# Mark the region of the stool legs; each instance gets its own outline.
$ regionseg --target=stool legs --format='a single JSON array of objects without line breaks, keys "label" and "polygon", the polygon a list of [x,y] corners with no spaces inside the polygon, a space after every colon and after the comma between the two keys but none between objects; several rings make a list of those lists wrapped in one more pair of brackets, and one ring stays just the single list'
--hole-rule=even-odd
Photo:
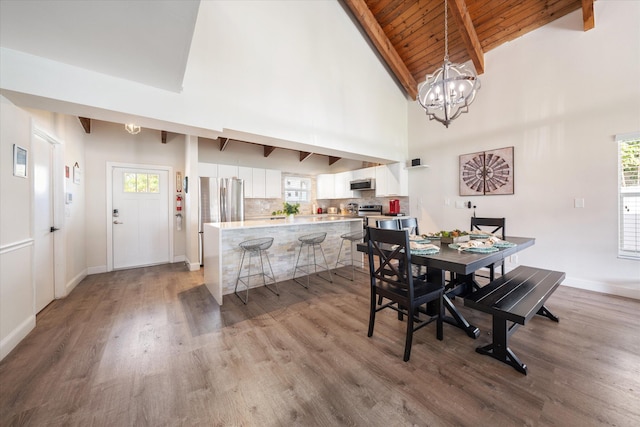
[{"label": "stool legs", "polygon": [[[313,265],[315,273],[320,277],[332,283],[333,282],[331,272],[328,267],[328,264],[323,250],[321,244],[317,243],[309,244],[301,243],[294,271],[293,279],[295,282],[308,289],[310,281],[309,277],[312,271],[304,269],[310,267]],[[307,246],[307,264],[303,265],[299,264],[301,253],[304,246]],[[298,280],[296,276],[297,269],[305,273],[307,277],[306,284]],[[316,255],[316,246],[319,248],[323,259],[325,267],[321,265],[317,264]],[[319,266],[328,273],[329,278],[327,279],[318,273],[318,266]],[[310,253],[313,249],[313,264],[310,263],[311,254]]]},{"label": "stool legs", "polygon": [[[337,259],[336,258],[336,263],[334,268],[338,269],[339,265],[346,266],[351,266],[351,277],[346,276],[341,274],[338,270],[333,271],[337,275],[353,281],[355,280],[355,275],[356,267],[353,261],[353,256],[354,252],[353,245],[354,241],[347,239],[342,239]],[[351,259],[347,261],[343,261],[340,259],[344,242],[347,241],[351,247],[350,248],[350,253]],[[362,263],[361,268],[364,268],[364,265]]]},{"label": "stool legs", "polygon": [[[278,286],[272,269],[268,255],[264,250],[243,250],[243,252],[237,278],[234,291],[235,295],[246,305],[248,301],[250,278],[256,276],[262,276],[263,284],[270,291],[279,296]],[[259,256],[260,262],[261,272],[251,274],[252,261],[254,253]],[[242,271],[244,264],[245,256],[247,252],[249,252],[248,273],[246,276],[241,276]],[[245,299],[237,292],[239,282],[245,286],[246,292]],[[263,256],[266,258],[271,276],[266,272],[264,266]],[[272,281],[269,285],[273,284],[275,286],[275,290],[267,285],[266,278],[268,278]]]}]

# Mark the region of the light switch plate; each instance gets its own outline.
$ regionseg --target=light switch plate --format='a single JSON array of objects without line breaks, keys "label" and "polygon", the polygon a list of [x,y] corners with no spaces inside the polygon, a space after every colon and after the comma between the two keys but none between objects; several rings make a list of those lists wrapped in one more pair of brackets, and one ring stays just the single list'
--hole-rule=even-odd
[{"label": "light switch plate", "polygon": [[585,207],[584,198],[575,198],[574,201],[574,208],[583,208]]}]

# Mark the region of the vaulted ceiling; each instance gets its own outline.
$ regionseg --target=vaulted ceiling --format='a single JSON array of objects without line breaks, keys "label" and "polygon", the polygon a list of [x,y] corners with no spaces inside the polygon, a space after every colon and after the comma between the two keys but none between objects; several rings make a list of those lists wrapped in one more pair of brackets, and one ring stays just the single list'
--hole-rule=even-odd
[{"label": "vaulted ceiling", "polygon": [[[343,0],[407,94],[415,100],[417,93],[417,84],[425,80],[426,75],[434,72],[443,62],[445,50],[444,0]],[[588,30],[594,27],[593,0],[448,0],[448,53],[451,62],[462,63],[471,60],[478,74],[490,69],[491,64],[485,64],[484,57],[485,53],[578,9],[582,9],[582,26],[577,23],[576,29]]]}]

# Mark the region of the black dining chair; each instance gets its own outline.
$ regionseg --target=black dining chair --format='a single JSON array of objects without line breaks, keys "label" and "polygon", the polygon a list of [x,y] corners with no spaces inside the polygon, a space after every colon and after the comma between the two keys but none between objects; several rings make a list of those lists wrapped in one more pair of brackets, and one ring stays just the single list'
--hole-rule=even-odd
[{"label": "black dining chair", "polygon": [[[408,361],[410,357],[413,333],[435,320],[437,324],[437,340],[443,340],[443,319],[444,315],[443,294],[443,287],[439,284],[434,284],[414,278],[411,272],[411,258],[408,233],[406,230],[389,230],[377,228],[368,228],[368,255],[371,292],[368,337],[373,335],[376,313],[387,308],[398,311],[400,321],[405,314],[407,318],[407,325],[405,341],[404,362]],[[419,307],[435,301],[436,314],[425,318],[419,318]],[[378,300],[381,296],[382,301]]]},{"label": "black dining chair", "polygon": [[[489,218],[471,217],[471,225],[470,230],[472,235],[476,231],[485,231],[497,236],[498,237],[504,239],[506,235],[505,227],[506,219],[504,218]],[[479,275],[477,276],[487,278],[492,282],[495,278],[495,268],[499,266],[501,267],[501,275],[505,275],[505,265],[503,259],[497,262],[488,266],[489,272],[489,276],[483,275]]]},{"label": "black dining chair", "polygon": [[417,218],[413,217],[407,217],[405,218],[400,218],[399,221],[400,229],[406,229],[408,230],[410,235],[420,235],[419,231]]}]

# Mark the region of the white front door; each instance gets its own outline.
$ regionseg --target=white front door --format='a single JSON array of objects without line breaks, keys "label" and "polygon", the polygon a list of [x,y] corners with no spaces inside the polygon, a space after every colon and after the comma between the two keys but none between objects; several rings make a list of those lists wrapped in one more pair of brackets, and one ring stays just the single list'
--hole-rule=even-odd
[{"label": "white front door", "polygon": [[119,269],[165,263],[170,262],[170,248],[169,182],[167,170],[147,168],[142,169],[123,167],[112,167],[112,207],[111,218],[112,234],[113,268]]},{"label": "white front door", "polygon": [[33,140],[33,160],[34,164],[33,173],[34,197],[34,235],[35,279],[35,296],[36,314],[54,300],[54,244],[53,187],[52,171],[53,157],[53,145],[41,138],[36,136]]}]

